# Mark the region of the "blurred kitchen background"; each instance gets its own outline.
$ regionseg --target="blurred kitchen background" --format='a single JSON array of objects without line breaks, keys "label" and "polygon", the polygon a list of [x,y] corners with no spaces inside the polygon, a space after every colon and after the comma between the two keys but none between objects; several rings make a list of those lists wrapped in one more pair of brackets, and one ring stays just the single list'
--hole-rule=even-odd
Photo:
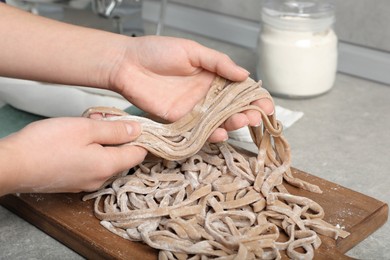
[{"label": "blurred kitchen background", "polygon": [[[7,3],[40,15],[71,23],[120,33],[132,36],[138,36],[146,34],[160,34],[194,39],[207,46],[224,52],[231,56],[237,63],[250,71],[253,78],[259,79],[256,70],[258,59],[257,52],[258,40],[261,29],[261,10],[265,0],[215,0],[211,1],[203,0],[192,1],[184,0],[33,0],[7,0]],[[378,0],[374,2],[367,0],[335,0],[335,19],[334,30],[338,38],[338,72],[344,73],[384,84],[390,85],[390,29],[388,25],[390,21],[390,2],[383,0]],[[123,109],[128,105],[118,98],[115,94],[93,89],[86,92],[80,92],[83,88],[69,90],[64,86],[69,98],[73,98],[74,109],[66,108],[54,101],[58,93],[40,83],[0,78],[0,107],[6,102],[20,109],[44,116],[78,115],[84,108],[94,105],[106,105],[111,104]],[[22,100],[19,94],[26,84],[36,86],[27,90],[34,93],[25,93],[25,98],[43,93],[52,97],[54,105],[44,104],[39,100],[35,103]],[[76,98],[82,96],[88,103],[77,103]],[[107,95],[107,99],[102,100],[102,95]]]},{"label": "blurred kitchen background", "polygon": [[[335,31],[339,39],[339,58],[338,71],[385,83],[390,84],[390,28],[390,15],[390,2],[385,0],[370,1],[366,0],[334,0],[336,15]],[[168,7],[165,21],[166,25],[193,32],[226,41],[255,50],[260,29],[260,13],[263,0],[246,0],[242,1],[230,0],[216,0],[212,1],[202,0],[193,1],[179,0],[170,0]],[[157,21],[160,1],[144,1],[144,18],[149,21]]]},{"label": "blurred kitchen background", "polygon": [[[336,183],[389,203],[390,194],[389,187],[390,183],[388,158],[390,143],[388,132],[390,125],[389,105],[390,87],[390,0],[335,0],[336,21],[334,29],[338,37],[338,74],[333,90],[319,97],[303,100],[275,99],[276,103],[293,110],[303,111],[305,116],[285,133],[293,150],[293,166]],[[99,0],[6,0],[9,3],[38,14],[67,22],[126,34],[130,36],[138,36],[146,34],[159,34],[193,39],[207,46],[226,53],[239,64],[251,72],[251,76],[256,78],[257,50],[258,38],[261,28],[260,15],[264,0],[199,0],[195,1],[183,0]],[[48,87],[41,83],[0,78],[0,107],[5,96],[20,108],[39,114],[53,111],[63,105],[64,111],[57,110],[59,116],[65,114],[80,100],[76,96],[82,96],[82,106],[107,105],[118,104],[119,109],[125,107],[127,103],[119,103],[117,95],[107,95],[104,102],[100,99],[103,95],[99,92],[71,90],[59,93],[59,88]],[[7,243],[0,245],[0,251],[7,252],[11,255],[28,254],[30,258],[43,259],[53,259],[55,255],[70,256],[68,260],[78,257],[48,237],[34,231],[34,241],[44,241],[33,243],[29,240],[25,240],[25,222],[16,220],[15,216],[4,219],[11,219],[3,225],[10,225],[15,235],[10,237],[5,234]],[[362,259],[389,259],[387,249],[390,245],[390,224],[386,225],[349,252],[350,256]],[[4,106],[0,128],[5,134],[15,131],[30,120],[41,119],[28,117]],[[27,252],[23,246],[14,246],[21,243],[28,246],[32,249]],[[47,246],[46,250],[36,250],[38,244]],[[84,110],[78,107],[73,110],[78,115]],[[20,123],[13,119],[17,118],[29,118]],[[83,103],[87,94],[90,98],[89,103]],[[2,122],[13,122],[14,126],[3,124]],[[1,211],[4,216],[8,216],[6,211]]]},{"label": "blurred kitchen background", "polygon": [[[178,29],[182,31],[220,40],[252,50],[255,54],[261,25],[260,16],[263,0],[215,0],[211,1],[203,0],[192,1],[186,0],[73,0],[8,0],[7,3],[12,4],[39,14],[71,23],[113,31],[135,36],[157,33],[169,35],[169,31],[164,31],[161,27]],[[390,2],[386,0],[335,0],[336,21],[334,28],[339,40],[338,71],[371,80],[390,85],[390,31]],[[253,55],[245,64],[239,64],[250,70],[255,67],[256,55]],[[152,25],[161,22],[158,27]],[[251,71],[253,78],[256,71]],[[188,37],[185,33],[182,37]]]},{"label": "blurred kitchen background", "polygon": [[[338,71],[381,82],[390,84],[390,28],[390,2],[385,0],[370,1],[366,0],[334,0],[336,15],[335,31],[339,39],[339,58]],[[253,49],[256,48],[258,34],[260,29],[260,12],[263,0],[246,0],[242,1],[230,0],[216,0],[212,1],[202,0],[193,1],[177,0],[171,0],[167,8],[166,23],[168,25],[202,34]],[[155,19],[159,1],[145,1],[144,17],[148,20],[156,21]]]}]

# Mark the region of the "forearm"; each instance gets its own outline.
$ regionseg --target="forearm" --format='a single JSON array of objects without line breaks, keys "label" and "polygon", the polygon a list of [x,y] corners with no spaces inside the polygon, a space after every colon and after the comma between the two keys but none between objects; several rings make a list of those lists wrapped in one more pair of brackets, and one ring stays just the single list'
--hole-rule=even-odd
[{"label": "forearm", "polygon": [[0,3],[0,34],[2,35],[0,43],[0,75],[5,76],[65,84],[91,86],[104,88],[108,85],[111,71],[122,57],[125,51],[123,41],[129,41],[127,37],[107,32],[71,25],[37,16]]}]

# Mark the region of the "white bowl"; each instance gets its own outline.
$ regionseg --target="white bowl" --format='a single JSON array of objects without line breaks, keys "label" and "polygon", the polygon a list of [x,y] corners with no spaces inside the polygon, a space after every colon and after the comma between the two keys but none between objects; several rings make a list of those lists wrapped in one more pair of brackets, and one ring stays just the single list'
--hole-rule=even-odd
[{"label": "white bowl", "polygon": [[104,106],[115,107],[123,110],[132,106],[128,101],[118,94],[114,92],[106,90],[75,86],[50,84],[33,81],[15,79],[0,77],[0,102],[6,103],[21,110],[47,117],[74,116],[79,116],[88,108],[94,106]]}]

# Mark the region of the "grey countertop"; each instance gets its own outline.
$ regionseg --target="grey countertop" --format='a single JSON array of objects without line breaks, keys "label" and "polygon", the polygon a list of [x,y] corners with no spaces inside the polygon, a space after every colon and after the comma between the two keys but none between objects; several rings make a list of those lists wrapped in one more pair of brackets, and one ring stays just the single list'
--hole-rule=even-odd
[{"label": "grey countertop", "polygon": [[[390,87],[343,74],[338,74],[333,88],[330,92],[316,98],[297,100],[275,98],[276,104],[289,109],[304,112],[304,116],[284,132],[291,146],[293,166],[302,170],[388,203],[390,202],[390,138],[389,134],[390,124]],[[0,206],[0,259],[78,259],[82,257],[20,218]],[[349,256],[361,259],[390,259],[387,251],[390,246],[390,225],[388,223],[347,253]],[[202,37],[168,29],[163,34],[194,39],[210,47],[217,49],[230,55],[235,61],[249,70],[254,74],[256,61],[253,51],[221,42],[208,39]],[[247,149],[252,150],[254,146],[242,143]],[[149,31],[153,33],[154,28],[149,26]]]}]

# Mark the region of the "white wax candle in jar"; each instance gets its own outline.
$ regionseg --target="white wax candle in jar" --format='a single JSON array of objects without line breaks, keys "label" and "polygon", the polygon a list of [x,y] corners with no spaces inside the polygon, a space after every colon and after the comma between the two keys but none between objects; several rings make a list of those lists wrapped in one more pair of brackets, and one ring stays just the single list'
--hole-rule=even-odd
[{"label": "white wax candle in jar", "polygon": [[276,96],[295,98],[310,97],[322,94],[330,90],[333,86],[337,69],[337,37],[333,30],[334,18],[334,8],[331,2],[323,0],[305,0],[301,1],[285,0],[269,0],[264,3],[262,10],[262,27],[259,35],[257,77],[263,81],[263,86],[272,94]]}]

